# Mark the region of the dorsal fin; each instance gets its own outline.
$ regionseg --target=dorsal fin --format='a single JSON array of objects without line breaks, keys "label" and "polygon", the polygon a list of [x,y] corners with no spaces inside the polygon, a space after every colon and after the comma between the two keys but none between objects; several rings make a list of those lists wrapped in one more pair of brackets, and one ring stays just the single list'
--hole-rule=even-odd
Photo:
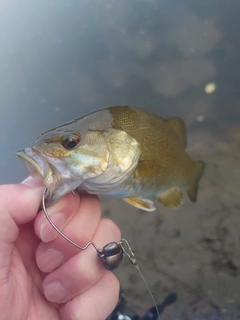
[{"label": "dorsal fin", "polygon": [[186,133],[186,129],[185,122],[180,118],[171,118],[166,120],[167,122],[171,127],[177,134],[179,138],[181,143],[185,150],[187,143]]}]

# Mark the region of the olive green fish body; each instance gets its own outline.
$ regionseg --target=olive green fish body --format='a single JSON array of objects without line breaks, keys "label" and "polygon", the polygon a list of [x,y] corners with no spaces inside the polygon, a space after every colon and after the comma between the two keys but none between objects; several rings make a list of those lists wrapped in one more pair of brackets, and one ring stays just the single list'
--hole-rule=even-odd
[{"label": "olive green fish body", "polygon": [[[184,121],[179,118],[175,118],[166,120],[160,117],[137,108],[120,107],[109,108],[113,116],[113,127],[124,131],[134,138],[139,143],[141,151],[137,166],[130,177],[121,187],[124,190],[128,190],[127,197],[139,197],[143,198],[153,196],[159,198],[162,203],[161,197],[161,193],[172,188],[179,187],[188,188],[188,194],[191,200],[195,203],[198,181],[203,169],[203,162],[199,161],[193,161],[184,150],[186,146],[186,131]],[[170,199],[175,193],[178,199],[173,199],[166,205],[169,207],[176,207],[182,203],[182,193],[173,189],[169,195]]]},{"label": "olive green fish body", "polygon": [[122,198],[127,202],[144,210],[150,211],[155,209],[152,201],[147,198],[154,197],[166,206],[172,208],[180,206],[183,202],[182,189],[186,188],[190,201],[196,201],[198,182],[203,169],[203,163],[199,161],[193,161],[185,151],[186,143],[186,130],[183,120],[176,118],[166,120],[156,115],[139,108],[132,108],[125,106],[118,106],[100,110],[48,131],[39,137],[31,147],[17,153],[25,162],[31,174],[41,175],[45,184],[49,188],[48,204],[51,204],[67,193],[78,187],[90,193],[106,194]]}]

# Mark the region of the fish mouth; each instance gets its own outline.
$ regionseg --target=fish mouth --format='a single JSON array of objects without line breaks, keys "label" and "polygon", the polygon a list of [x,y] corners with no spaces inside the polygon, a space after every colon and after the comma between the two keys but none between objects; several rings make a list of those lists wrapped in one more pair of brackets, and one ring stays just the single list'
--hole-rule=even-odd
[{"label": "fish mouth", "polygon": [[44,178],[46,175],[47,168],[48,166],[47,162],[38,154],[36,150],[34,150],[31,148],[26,148],[23,150],[21,150],[16,153],[18,157],[22,159],[24,162],[31,176],[35,177],[39,177],[40,176],[44,181]]},{"label": "fish mouth", "polygon": [[71,181],[70,173],[65,165],[57,161],[57,159],[52,159],[38,150],[37,148],[33,147],[28,147],[23,150],[21,150],[16,153],[19,158],[23,160],[23,161],[26,166],[29,173],[32,177],[41,178],[44,184],[47,188],[47,191],[45,199],[45,203],[47,207],[51,205],[68,193],[72,191],[78,187],[80,183],[79,181]]},{"label": "fish mouth", "polygon": [[40,178],[42,179],[44,184],[48,189],[48,196],[49,198],[51,192],[61,180],[61,175],[59,171],[51,164],[41,154],[36,148],[30,148],[28,147],[23,150],[21,150],[16,153],[19,158],[23,160],[26,166],[29,173],[32,177]]}]

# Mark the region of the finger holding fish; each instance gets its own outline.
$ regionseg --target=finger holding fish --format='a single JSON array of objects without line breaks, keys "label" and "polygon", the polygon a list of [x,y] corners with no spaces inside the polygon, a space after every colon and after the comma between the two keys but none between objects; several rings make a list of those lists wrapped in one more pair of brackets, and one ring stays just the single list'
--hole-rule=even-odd
[{"label": "finger holding fish", "polygon": [[[87,289],[88,289],[99,281],[104,274],[109,272],[104,268],[102,263],[98,257],[95,249],[91,245],[87,250],[79,251],[79,253],[73,256],[52,272],[46,276],[43,282],[43,290],[46,297],[53,302],[64,303],[79,295]],[[119,230],[113,222],[107,219],[102,219],[100,222],[92,239],[96,243],[102,248],[106,243],[113,241],[119,242],[121,235]]]},{"label": "finger holding fish", "polygon": [[[68,194],[67,196],[61,199],[54,205],[48,208],[48,212],[53,222],[57,225],[60,230],[63,230],[64,228],[69,222],[77,212],[80,202],[79,195],[75,199],[72,194]],[[34,223],[35,232],[38,237],[44,242],[49,242],[55,239],[59,235],[51,226],[45,216],[43,211],[40,211],[37,216]]]},{"label": "finger holding fish", "polygon": [[[79,199],[79,195],[74,196],[70,194],[59,201],[60,205],[55,204],[47,209],[52,219],[57,215],[61,212],[66,222],[61,226],[56,223],[56,224],[64,234],[68,236],[80,246],[85,246],[92,238],[98,227],[100,221],[101,211],[99,199],[93,195],[82,195]],[[43,212],[40,212],[35,221],[35,232],[44,242],[46,239],[46,234],[49,241],[40,243],[36,251],[36,257],[37,263],[40,269],[45,272],[50,272],[65,262],[74,255],[79,253],[79,249],[70,244],[63,238],[59,235],[56,232],[49,223]],[[46,227],[46,231],[42,229]],[[43,239],[41,235],[45,235]]]}]

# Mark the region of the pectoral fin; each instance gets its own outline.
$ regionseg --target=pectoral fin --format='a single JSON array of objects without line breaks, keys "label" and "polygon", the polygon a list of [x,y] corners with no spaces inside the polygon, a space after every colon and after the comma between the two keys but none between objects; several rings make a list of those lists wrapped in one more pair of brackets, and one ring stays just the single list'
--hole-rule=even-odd
[{"label": "pectoral fin", "polygon": [[165,206],[169,208],[176,208],[182,205],[183,203],[183,195],[182,191],[178,188],[176,187],[174,187],[170,189],[161,193],[158,197],[159,202],[160,202]]},{"label": "pectoral fin", "polygon": [[139,198],[135,197],[129,197],[127,198],[123,198],[124,201],[136,207],[146,211],[152,211],[156,210],[155,206],[153,202],[153,201],[146,199]]}]

